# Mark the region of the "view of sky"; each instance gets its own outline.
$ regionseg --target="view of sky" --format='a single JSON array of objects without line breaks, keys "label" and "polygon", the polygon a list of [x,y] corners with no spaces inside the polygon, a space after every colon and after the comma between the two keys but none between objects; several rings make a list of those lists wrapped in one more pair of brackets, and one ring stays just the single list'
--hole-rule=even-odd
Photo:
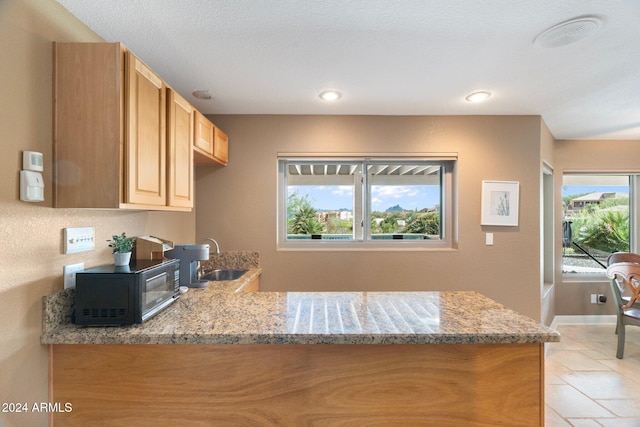
[{"label": "view of sky", "polygon": [[[377,211],[384,211],[390,207],[398,205],[406,210],[432,208],[439,204],[439,186],[395,185],[386,185],[382,186],[372,186],[372,210]],[[353,186],[289,186],[289,195],[296,191],[301,198],[308,193],[308,198],[316,209],[325,210],[353,209]]]},{"label": "view of sky", "polygon": [[[404,209],[409,210],[432,208],[439,204],[439,186],[386,185],[382,186],[372,186],[372,207],[374,211],[384,211],[390,207],[398,205]],[[289,186],[289,194],[297,191],[301,198],[306,194],[316,209],[325,210],[353,209],[353,186],[323,186]],[[583,185],[573,185],[571,186],[563,186],[563,196],[596,192],[612,192],[629,193],[629,186],[619,186],[609,185],[605,186]]]}]

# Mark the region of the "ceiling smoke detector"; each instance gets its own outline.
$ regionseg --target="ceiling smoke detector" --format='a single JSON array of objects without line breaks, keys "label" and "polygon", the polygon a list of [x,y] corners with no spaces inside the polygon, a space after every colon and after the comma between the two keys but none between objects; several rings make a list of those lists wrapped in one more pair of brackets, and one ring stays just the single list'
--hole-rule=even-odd
[{"label": "ceiling smoke detector", "polygon": [[192,92],[192,94],[195,98],[205,100],[210,100],[214,97],[213,96],[208,90],[196,90]]},{"label": "ceiling smoke detector", "polygon": [[587,37],[601,27],[603,23],[603,19],[600,16],[591,15],[574,18],[556,25],[543,32],[535,38],[534,45],[546,48],[552,48],[564,46],[577,42]]}]

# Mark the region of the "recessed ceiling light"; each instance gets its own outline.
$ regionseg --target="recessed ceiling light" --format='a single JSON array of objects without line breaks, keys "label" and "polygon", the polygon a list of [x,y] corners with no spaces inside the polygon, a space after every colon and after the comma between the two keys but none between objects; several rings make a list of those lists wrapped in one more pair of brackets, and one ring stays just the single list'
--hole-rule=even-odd
[{"label": "recessed ceiling light", "polygon": [[337,100],[341,98],[341,93],[335,90],[328,90],[321,92],[319,95],[320,98],[326,101],[333,101]]},{"label": "recessed ceiling light", "polygon": [[487,99],[491,96],[491,93],[487,91],[475,91],[465,97],[465,100],[469,102],[479,102],[483,101]]},{"label": "recessed ceiling light", "polygon": [[196,98],[204,100],[209,100],[213,98],[213,95],[207,90],[196,90],[192,92],[192,95]]},{"label": "recessed ceiling light", "polygon": [[534,45],[546,48],[552,48],[564,46],[574,43],[587,37],[601,26],[603,22],[603,18],[595,15],[588,15],[574,18],[556,25],[544,31],[534,39]]}]

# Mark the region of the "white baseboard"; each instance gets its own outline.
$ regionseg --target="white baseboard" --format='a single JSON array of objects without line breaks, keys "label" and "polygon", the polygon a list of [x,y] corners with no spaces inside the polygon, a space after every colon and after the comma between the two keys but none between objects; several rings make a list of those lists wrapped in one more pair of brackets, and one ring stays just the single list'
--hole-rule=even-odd
[{"label": "white baseboard", "polygon": [[550,327],[553,329],[559,325],[601,325],[599,324],[615,325],[617,320],[616,315],[556,315],[553,320]]}]

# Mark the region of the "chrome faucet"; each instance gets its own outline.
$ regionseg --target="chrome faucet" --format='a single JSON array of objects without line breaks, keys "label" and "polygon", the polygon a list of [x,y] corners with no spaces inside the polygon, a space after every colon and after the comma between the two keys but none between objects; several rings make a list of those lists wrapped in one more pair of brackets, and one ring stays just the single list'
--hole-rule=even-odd
[{"label": "chrome faucet", "polygon": [[208,241],[214,242],[216,250],[215,253],[218,254],[220,253],[220,248],[218,242],[214,239],[210,237],[206,237],[201,240],[201,242]]}]

